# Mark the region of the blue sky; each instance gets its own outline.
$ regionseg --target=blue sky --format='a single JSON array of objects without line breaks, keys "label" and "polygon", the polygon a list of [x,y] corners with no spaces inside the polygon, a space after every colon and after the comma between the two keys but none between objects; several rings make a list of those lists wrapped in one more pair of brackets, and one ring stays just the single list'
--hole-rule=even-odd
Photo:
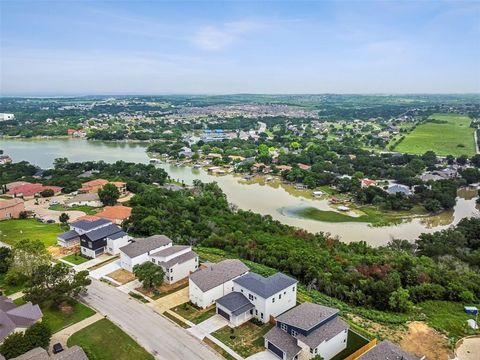
[{"label": "blue sky", "polygon": [[225,93],[443,93],[480,92],[480,1],[472,1],[178,1],[46,1],[0,0],[0,91],[2,95],[143,94],[194,93],[210,94]]}]

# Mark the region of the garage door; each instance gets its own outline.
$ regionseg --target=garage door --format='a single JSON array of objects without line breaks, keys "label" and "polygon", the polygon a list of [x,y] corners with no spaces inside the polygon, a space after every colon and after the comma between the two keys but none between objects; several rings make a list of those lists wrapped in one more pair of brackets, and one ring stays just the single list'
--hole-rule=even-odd
[{"label": "garage door", "polygon": [[283,359],[283,351],[274,345],[272,343],[268,342],[268,349],[280,358]]},{"label": "garage door", "polygon": [[228,314],[224,311],[219,308],[217,308],[217,313],[219,314],[228,320],[230,320],[230,318],[229,314]]}]

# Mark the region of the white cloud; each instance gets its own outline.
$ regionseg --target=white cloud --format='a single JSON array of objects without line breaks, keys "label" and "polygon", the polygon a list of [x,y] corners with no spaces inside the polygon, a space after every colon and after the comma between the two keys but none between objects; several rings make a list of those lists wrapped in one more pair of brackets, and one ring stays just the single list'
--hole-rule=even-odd
[{"label": "white cloud", "polygon": [[244,35],[265,26],[262,24],[250,21],[237,21],[223,24],[222,26],[205,26],[199,29],[191,38],[192,43],[197,47],[206,50],[215,51],[223,49],[239,39]]}]

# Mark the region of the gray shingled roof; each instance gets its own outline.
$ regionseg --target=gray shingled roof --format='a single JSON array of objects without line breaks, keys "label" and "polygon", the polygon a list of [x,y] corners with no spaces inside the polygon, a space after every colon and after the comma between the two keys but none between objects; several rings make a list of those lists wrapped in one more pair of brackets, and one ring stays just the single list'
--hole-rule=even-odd
[{"label": "gray shingled roof", "polygon": [[211,265],[206,268],[198,270],[190,275],[190,279],[204,292],[216,287],[239,276],[248,272],[249,271],[248,267],[239,260],[235,259],[228,259]]},{"label": "gray shingled roof", "polygon": [[0,342],[13,331],[16,327],[27,327],[33,324],[40,319],[43,315],[38,305],[34,305],[30,302],[20,305],[13,304],[9,298],[0,295]]},{"label": "gray shingled roof", "polygon": [[286,333],[286,332],[275,326],[268,332],[264,336],[265,340],[266,339],[274,345],[279,348],[287,354],[286,358],[291,359],[301,351],[300,345],[298,347],[297,341],[294,337]]},{"label": "gray shingled roof", "polygon": [[420,358],[416,356],[410,354],[405,351],[399,347],[388,341],[383,341],[359,357],[358,360],[419,360]]},{"label": "gray shingled roof", "polygon": [[83,194],[79,194],[65,201],[65,204],[68,204],[83,201],[100,201],[99,197],[97,193],[85,193]]},{"label": "gray shingled roof", "polygon": [[175,245],[170,247],[169,247],[156,252],[151,254],[152,257],[164,257],[173,255],[188,248],[190,248],[190,246],[180,245]]},{"label": "gray shingled roof", "polygon": [[71,226],[73,226],[81,229],[85,231],[90,231],[100,226],[105,225],[112,222],[111,221],[103,218],[102,218],[94,221],[81,220],[71,223]]},{"label": "gray shingled roof", "polygon": [[46,350],[42,348],[38,347],[31,350],[11,360],[89,360],[82,348],[76,345],[56,354],[49,356]]},{"label": "gray shingled roof", "polygon": [[281,291],[282,291],[288,287],[297,283],[298,281],[282,273],[277,273],[269,277],[265,278],[255,273],[250,273],[234,280],[234,282],[252,292],[264,298],[265,299]]},{"label": "gray shingled roof", "polygon": [[169,268],[176,264],[181,264],[186,262],[197,257],[198,256],[195,252],[191,251],[188,252],[183,254],[182,254],[171,259],[165,262],[161,262],[159,263],[162,267],[167,268]]},{"label": "gray shingled roof", "polygon": [[147,253],[160,247],[165,246],[173,242],[172,240],[164,235],[155,235],[145,238],[135,238],[132,242],[125,246],[120,248],[121,251],[131,258],[133,258],[143,254]]},{"label": "gray shingled roof", "polygon": [[79,236],[79,234],[74,230],[70,230],[57,236],[59,239],[66,240],[70,240],[75,238]]},{"label": "gray shingled roof", "polygon": [[232,292],[216,300],[216,303],[222,306],[228,310],[235,316],[242,314],[249,310],[254,308],[254,306],[242,293],[236,292]]},{"label": "gray shingled roof", "polygon": [[90,231],[82,235],[83,236],[92,241],[96,241],[100,239],[102,239],[106,237],[111,237],[111,236],[120,232],[124,234],[122,236],[126,235],[120,227],[114,224],[110,224],[106,226],[103,226],[95,230]]},{"label": "gray shingled roof", "polygon": [[338,317],[328,321],[328,322],[321,326],[306,337],[300,334],[296,335],[297,339],[301,341],[307,345],[311,348],[315,348],[323,342],[329,340],[340,333],[348,329],[349,325]]},{"label": "gray shingled roof", "polygon": [[319,323],[333,316],[339,312],[340,310],[309,302],[305,302],[282,314],[275,319],[278,321],[284,323],[306,330],[310,329]]}]

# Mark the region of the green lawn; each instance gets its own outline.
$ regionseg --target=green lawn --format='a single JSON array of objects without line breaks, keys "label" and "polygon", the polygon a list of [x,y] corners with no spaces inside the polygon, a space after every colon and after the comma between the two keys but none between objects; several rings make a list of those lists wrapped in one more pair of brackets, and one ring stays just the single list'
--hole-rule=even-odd
[{"label": "green lawn", "polygon": [[211,334],[216,338],[221,341],[243,357],[247,357],[264,350],[264,341],[263,336],[274,326],[268,323],[260,326],[250,321],[249,321],[234,329],[233,334],[230,327],[227,326]]},{"label": "green lawn", "polygon": [[428,118],[448,122],[446,123],[440,123],[428,122],[418,125],[412,132],[405,136],[405,138],[394,150],[400,152],[416,154],[422,154],[430,150],[434,151],[438,155],[451,155],[458,156],[464,154],[471,156],[475,155],[474,133],[474,129],[470,127],[471,120],[469,117],[455,114],[433,114]]},{"label": "green lawn", "polygon": [[342,360],[356,351],[368,343],[369,341],[353,331],[349,330],[348,335],[347,341],[347,345],[346,349],[341,352],[331,359],[334,360]]},{"label": "green lawn", "polygon": [[43,314],[43,321],[47,323],[51,328],[53,333],[60,331],[60,330],[94,315],[95,311],[79,302],[75,302],[72,308],[72,312],[64,312],[57,308],[46,307],[42,306],[41,307]]},{"label": "green lawn", "polygon": [[174,312],[178,314],[184,318],[196,324],[197,324],[209,318],[214,315],[215,315],[216,311],[215,306],[207,310],[194,307],[191,303],[185,303],[171,309]]},{"label": "green lawn", "polygon": [[85,205],[81,205],[69,207],[62,204],[54,204],[56,205],[52,205],[48,208],[51,210],[60,211],[73,211],[73,210],[86,212],[85,213],[88,215],[93,215],[97,213],[98,208],[93,207]]},{"label": "green lawn", "polygon": [[419,304],[421,310],[426,316],[428,324],[434,328],[445,333],[449,337],[453,338],[456,340],[470,334],[475,334],[474,330],[468,327],[466,321],[474,317],[465,313],[463,309],[464,305],[473,305],[480,309],[480,304],[466,304],[444,301],[426,301]]},{"label": "green lawn", "polygon": [[90,260],[90,259],[87,258],[81,255],[81,254],[76,253],[74,254],[68,255],[62,258],[62,259],[71,263],[75,265],[77,265],[81,264]]},{"label": "green lawn", "polygon": [[67,341],[67,346],[79,345],[83,348],[90,360],[152,360],[155,358],[139,345],[128,335],[107,319],[102,319],[73,334]]},{"label": "green lawn", "polygon": [[8,220],[0,222],[0,241],[1,241],[10,245],[14,245],[18,241],[22,239],[40,240],[44,243],[46,247],[56,245],[57,241],[57,235],[65,231],[59,224],[48,224],[40,222],[34,219],[22,219],[18,220]]}]

